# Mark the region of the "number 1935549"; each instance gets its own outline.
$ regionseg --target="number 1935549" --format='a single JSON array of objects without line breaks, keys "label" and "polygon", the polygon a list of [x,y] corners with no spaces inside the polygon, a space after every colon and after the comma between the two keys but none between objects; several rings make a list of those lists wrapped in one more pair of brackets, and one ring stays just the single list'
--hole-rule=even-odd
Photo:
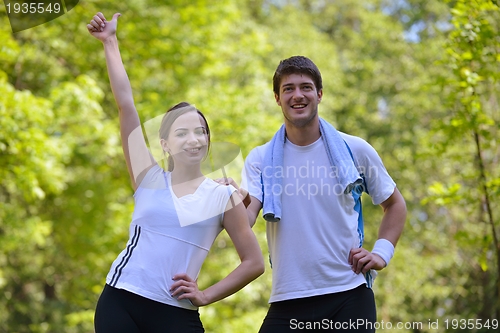
[{"label": "number 1935549", "polygon": [[13,3],[7,3],[5,4],[8,14],[14,13],[15,14],[33,14],[54,13],[60,13],[62,9],[60,3],[54,2],[55,3],[50,2],[46,3],[42,2],[17,2]]},{"label": "number 1935549", "polygon": [[498,319],[489,319],[485,320],[479,319],[447,319],[443,321],[446,329],[476,330],[485,329],[491,329],[495,330],[499,328],[499,323]]}]

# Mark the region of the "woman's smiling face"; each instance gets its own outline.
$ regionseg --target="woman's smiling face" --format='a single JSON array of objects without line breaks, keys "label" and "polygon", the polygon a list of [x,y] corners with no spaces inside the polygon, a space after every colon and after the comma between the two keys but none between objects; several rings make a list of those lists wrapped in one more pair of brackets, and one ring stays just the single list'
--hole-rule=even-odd
[{"label": "woman's smiling face", "polygon": [[184,114],[180,116],[172,123],[167,140],[162,140],[162,146],[167,150],[174,160],[175,168],[189,165],[200,164],[207,153],[208,143],[208,138],[205,121],[195,110]]}]

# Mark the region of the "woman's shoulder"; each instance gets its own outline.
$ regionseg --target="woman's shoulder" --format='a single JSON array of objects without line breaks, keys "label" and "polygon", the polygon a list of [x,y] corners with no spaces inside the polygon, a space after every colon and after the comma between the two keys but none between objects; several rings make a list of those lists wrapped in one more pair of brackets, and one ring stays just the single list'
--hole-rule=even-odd
[{"label": "woman's shoulder", "polygon": [[214,181],[214,180],[210,178],[206,178],[204,182],[205,188],[206,191],[217,192],[222,192],[226,193],[227,192],[231,193],[236,190],[232,185],[224,185]]},{"label": "woman's shoulder", "polygon": [[152,188],[165,187],[165,178],[169,172],[167,172],[156,163],[148,169],[139,184],[138,187],[148,188]]}]

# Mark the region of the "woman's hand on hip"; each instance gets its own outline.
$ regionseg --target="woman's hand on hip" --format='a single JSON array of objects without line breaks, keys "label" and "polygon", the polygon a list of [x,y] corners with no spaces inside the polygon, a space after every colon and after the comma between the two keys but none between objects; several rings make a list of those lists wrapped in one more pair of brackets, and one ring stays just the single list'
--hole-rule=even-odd
[{"label": "woman's hand on hip", "polygon": [[194,280],[186,274],[182,273],[183,274],[177,274],[172,278],[175,282],[171,287],[170,291],[172,296],[180,300],[185,299],[189,299],[193,305],[198,307],[203,306],[209,304],[205,294],[199,290],[196,279]]}]

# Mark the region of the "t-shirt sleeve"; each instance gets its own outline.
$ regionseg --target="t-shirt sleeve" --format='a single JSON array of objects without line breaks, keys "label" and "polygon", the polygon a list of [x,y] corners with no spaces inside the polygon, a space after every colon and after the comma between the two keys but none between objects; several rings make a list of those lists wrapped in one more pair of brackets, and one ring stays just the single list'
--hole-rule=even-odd
[{"label": "t-shirt sleeve", "polygon": [[166,184],[165,185],[165,180],[163,175],[164,171],[158,164],[154,164],[147,172],[143,179],[138,185],[134,195],[135,197],[141,189],[144,188],[152,189],[165,188]]},{"label": "t-shirt sleeve", "polygon": [[[224,209],[228,207],[228,203],[230,202],[232,194],[237,191],[236,188],[231,185],[226,185],[228,186],[222,185],[221,188],[223,192],[223,201]],[[228,208],[231,208],[231,205],[229,205],[230,207]]]},{"label": "t-shirt sleeve", "polygon": [[366,141],[360,138],[350,136],[345,138],[353,153],[358,165],[358,171],[364,175],[366,184],[366,192],[371,196],[373,204],[378,205],[385,201],[393,194],[396,184],[390,176],[376,150]]},{"label": "t-shirt sleeve", "polygon": [[241,187],[247,190],[249,194],[257,199],[261,202],[263,201],[263,197],[261,177],[262,170],[263,164],[263,158],[265,151],[266,144],[255,148],[250,152],[245,161],[244,166],[242,172],[242,178]]},{"label": "t-shirt sleeve", "polygon": [[236,188],[231,185],[223,185],[217,184],[217,195],[213,196],[210,200],[215,200],[220,215],[220,219],[219,221],[222,228],[223,226],[223,220],[225,212],[238,204],[238,203],[231,201],[231,197],[233,193],[237,191]]}]

